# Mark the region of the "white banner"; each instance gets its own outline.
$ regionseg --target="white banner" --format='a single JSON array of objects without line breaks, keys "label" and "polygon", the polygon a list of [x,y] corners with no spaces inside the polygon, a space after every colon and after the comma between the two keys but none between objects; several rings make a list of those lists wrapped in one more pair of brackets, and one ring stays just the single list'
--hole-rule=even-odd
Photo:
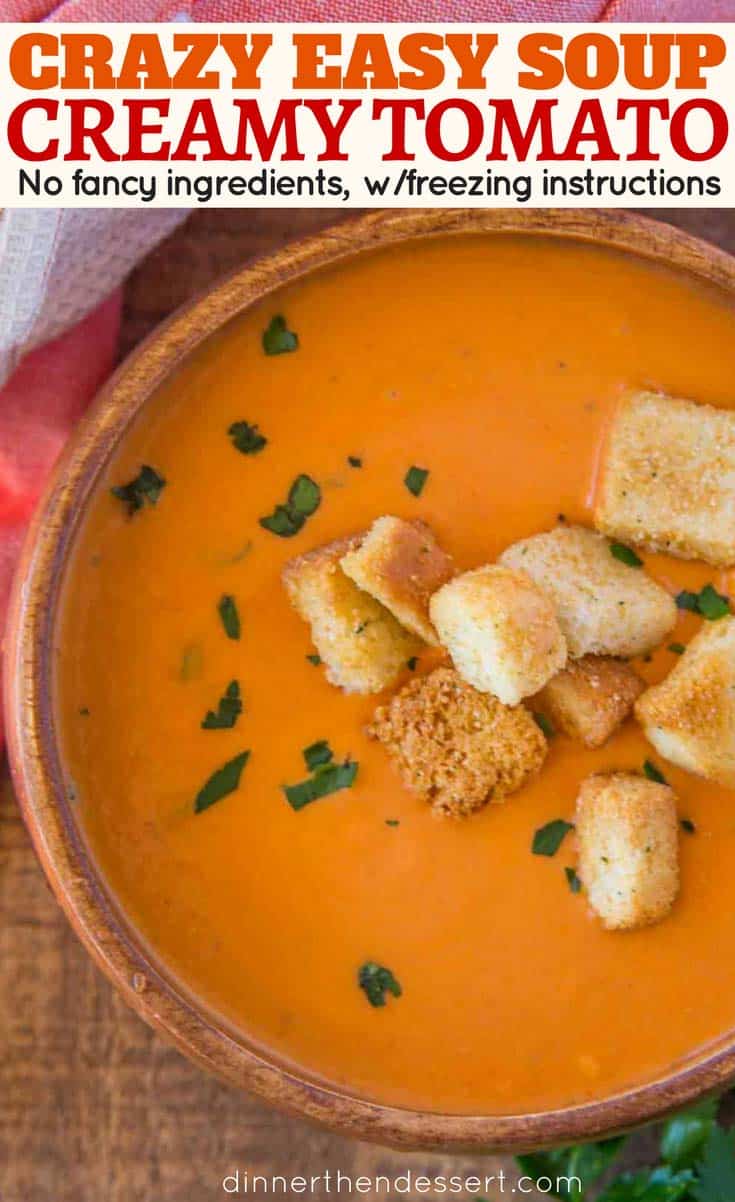
[{"label": "white banner", "polygon": [[735,25],[258,25],[6,25],[0,25],[0,206],[9,207],[248,207],[481,207],[525,205],[531,207],[732,207],[735,203],[735,157],[731,127],[735,103]]}]

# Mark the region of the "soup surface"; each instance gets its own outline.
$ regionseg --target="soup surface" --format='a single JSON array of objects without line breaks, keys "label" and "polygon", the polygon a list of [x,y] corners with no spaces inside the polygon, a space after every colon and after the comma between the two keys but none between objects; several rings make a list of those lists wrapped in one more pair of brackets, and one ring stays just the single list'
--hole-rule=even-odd
[{"label": "soup surface", "polygon": [[[681,837],[682,892],[667,920],[631,933],[606,933],[564,877],[576,858],[571,837],[550,859],[530,854],[533,831],[553,818],[572,817],[579,783],[593,769],[639,769],[652,750],[631,720],[597,752],[556,736],[541,774],[522,792],[463,821],[440,818],[404,789],[383,748],[363,734],[379,698],[342,694],[311,661],[310,631],[290,606],[279,579],[285,560],[389,514],[426,519],[462,570],[490,561],[511,541],[554,526],[558,514],[588,524],[600,439],[622,389],[641,386],[724,406],[735,403],[735,307],[730,299],[646,262],[582,244],[537,238],[458,236],[378,252],[291,286],[210,338],[158,392],[113,456],[78,534],[65,580],[56,640],[56,706],[66,769],[92,853],[118,903],[171,974],[236,1028],[312,1074],[383,1102],[449,1112],[517,1112],[592,1099],[648,1079],[735,1025],[735,795],[667,765],[666,774],[696,832]],[[360,764],[353,786],[294,812],[281,787],[305,778],[302,749],[321,739]],[[259,525],[301,472],[320,483],[323,503],[292,538],[281,538]],[[646,568],[671,590],[730,585],[727,572],[646,554]],[[151,464],[167,481],[157,503],[130,516],[110,489],[135,477],[142,464]],[[246,749],[251,753],[236,791],[197,814],[193,799],[214,771]],[[356,983],[357,969],[369,959],[391,967],[403,994],[374,1009]],[[232,729],[201,729],[231,680],[239,683],[245,708]],[[297,352],[266,356],[260,338],[274,314],[283,314],[300,341]],[[256,454],[240,454],[227,432],[238,419],[258,424],[268,444]],[[234,596],[241,622],[240,639],[228,638],[217,610],[222,595]],[[650,681],[665,675],[676,657],[664,647],[638,669]],[[412,464],[430,471],[418,498],[403,483]],[[687,642],[700,620],[682,612],[672,639]],[[437,661],[429,652],[419,657],[418,674]]]}]

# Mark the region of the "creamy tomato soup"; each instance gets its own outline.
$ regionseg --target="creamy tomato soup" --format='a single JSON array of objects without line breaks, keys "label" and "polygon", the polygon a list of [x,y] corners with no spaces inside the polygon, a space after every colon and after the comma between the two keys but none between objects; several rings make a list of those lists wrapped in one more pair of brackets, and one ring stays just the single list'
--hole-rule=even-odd
[{"label": "creamy tomato soup", "polygon": [[[346,694],[329,683],[280,581],[283,564],[294,555],[367,527],[380,513],[425,519],[462,570],[492,561],[510,543],[565,520],[589,524],[599,448],[613,407],[624,390],[637,386],[726,407],[735,402],[735,310],[730,299],[642,260],[575,242],[508,236],[461,236],[410,244],[367,255],[293,285],[235,320],[204,345],[162,386],[124,438],[98,485],[67,568],[56,638],[55,704],[68,780],[93,857],[117,902],[170,974],[236,1029],[312,1075],[386,1103],[450,1112],[519,1112],[594,1099],[655,1076],[735,1024],[735,794],[666,765],[687,829],[680,838],[681,890],[669,918],[632,932],[606,932],[564,874],[576,861],[572,834],[552,857],[531,854],[533,832],[555,818],[572,819],[580,781],[594,770],[640,768],[653,751],[632,718],[598,751],[556,735],[541,773],[518,793],[465,819],[442,818],[404,787],[384,748],[364,735],[380,697]],[[359,768],[350,786],[294,810],[282,789],[307,777],[302,750],[322,740]],[[289,538],[260,526],[301,473],[318,483],[322,503]],[[647,572],[673,592],[732,583],[719,569],[643,553]],[[376,1008],[356,980],[366,961],[389,967],[402,992]],[[145,463],[166,481],[158,496],[135,512],[113,489],[134,480]],[[238,786],[196,813],[196,799],[217,770],[236,761]],[[298,337],[298,350],[267,356],[261,336],[277,314]],[[236,681],[243,707],[232,726],[201,727]],[[267,445],[243,454],[227,430],[236,422],[256,423]],[[635,667],[651,682],[669,672],[676,655],[665,645]],[[701,620],[682,611],[671,641],[686,643]],[[418,496],[405,485],[409,467],[428,469]],[[427,649],[411,667],[420,675],[442,659]]]}]

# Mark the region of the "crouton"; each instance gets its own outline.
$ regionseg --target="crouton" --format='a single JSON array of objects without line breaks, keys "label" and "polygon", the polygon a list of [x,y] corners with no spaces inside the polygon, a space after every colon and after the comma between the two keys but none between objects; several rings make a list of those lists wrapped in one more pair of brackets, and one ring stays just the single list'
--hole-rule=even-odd
[{"label": "crouton", "polygon": [[432,646],[439,642],[429,617],[429,598],[436,590],[453,576],[455,571],[452,559],[440,548],[429,526],[421,521],[407,521],[391,516],[383,516],[376,520],[358,547],[343,557],[341,564],[343,571],[362,589],[374,597],[392,613],[402,625]]},{"label": "crouton", "polygon": [[696,558],[718,566],[735,563],[735,412],[648,392],[639,392],[623,398],[606,442],[594,522],[597,528],[616,538],[687,559]]},{"label": "crouton", "polygon": [[642,654],[654,647],[673,629],[677,618],[676,606],[672,597],[639,568],[630,567],[612,555],[610,543],[602,535],[580,526],[561,525],[549,532],[535,535],[511,545],[499,556],[499,562],[513,569],[525,571],[555,604],[558,619],[572,658],[579,658],[587,654],[626,656]]},{"label": "crouton", "polygon": [[523,697],[538,691],[567,661],[566,645],[552,604],[526,574],[495,565],[490,565],[460,574],[436,592],[430,601],[430,614],[442,643],[449,651],[459,673],[478,690],[494,694],[506,705],[516,705]]},{"label": "crouton", "polygon": [[403,628],[392,614],[370,595],[360,589],[340,568],[340,559],[360,542],[358,538],[346,538],[318,548],[288,562],[283,569],[282,579],[290,600],[299,615],[310,624],[313,643],[326,667],[327,679],[347,692],[376,693],[393,683],[408,660],[421,649],[421,641]]},{"label": "crouton", "polygon": [[662,682],[646,690],[636,703],[635,711],[646,736],[662,757],[695,774],[729,787],[735,787],[735,617],[729,616],[710,622],[705,622],[701,630],[691,641],[671,672]]},{"label": "crouton", "polygon": [[608,929],[629,929],[650,924],[665,918],[673,904],[679,888],[678,856],[678,830],[675,795],[669,786],[655,783],[632,773],[620,772],[590,776],[583,781],[577,801],[576,828],[579,856],[578,873],[592,908]]},{"label": "crouton", "polygon": [[629,665],[617,659],[588,655],[577,661],[570,661],[565,668],[551,679],[534,700],[533,708],[548,716],[555,728],[591,748],[602,746],[631,711],[635,701],[645,688],[645,683]]},{"label": "crouton", "polygon": [[491,696],[475,691],[453,668],[441,667],[405,685],[388,704],[377,709],[367,734],[382,743],[396,762],[405,785],[431,804],[436,813],[461,817],[483,807],[488,801],[499,802],[522,787],[542,766],[548,743],[524,707],[508,708]]}]

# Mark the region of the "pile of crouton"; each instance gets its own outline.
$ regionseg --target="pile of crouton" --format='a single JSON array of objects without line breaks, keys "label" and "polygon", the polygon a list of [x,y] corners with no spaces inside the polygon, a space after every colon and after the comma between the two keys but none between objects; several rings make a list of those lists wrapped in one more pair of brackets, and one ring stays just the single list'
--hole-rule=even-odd
[{"label": "pile of crouton", "polygon": [[[348,692],[379,693],[393,685],[425,645],[444,648],[451,661],[409,681],[376,710],[367,734],[382,743],[399,768],[404,783],[444,815],[464,816],[521,789],[541,768],[548,749],[544,721],[590,748],[600,747],[633,711],[660,756],[696,774],[735,788],[735,617],[705,623],[663,683],[648,688],[626,660],[653,651],[672,630],[678,617],[674,597],[645,573],[629,544],[719,566],[735,564],[735,413],[647,392],[627,394],[619,406],[606,441],[592,529],[563,523],[508,546],[495,562],[460,573],[427,524],[383,515],[365,533],[324,545],[287,563],[282,577],[292,605],[307,623],[330,682]],[[607,928],[629,929],[662,919],[672,908],[679,886],[677,800],[670,786],[631,772],[592,775],[580,784],[575,821],[580,877],[591,906]]]}]

